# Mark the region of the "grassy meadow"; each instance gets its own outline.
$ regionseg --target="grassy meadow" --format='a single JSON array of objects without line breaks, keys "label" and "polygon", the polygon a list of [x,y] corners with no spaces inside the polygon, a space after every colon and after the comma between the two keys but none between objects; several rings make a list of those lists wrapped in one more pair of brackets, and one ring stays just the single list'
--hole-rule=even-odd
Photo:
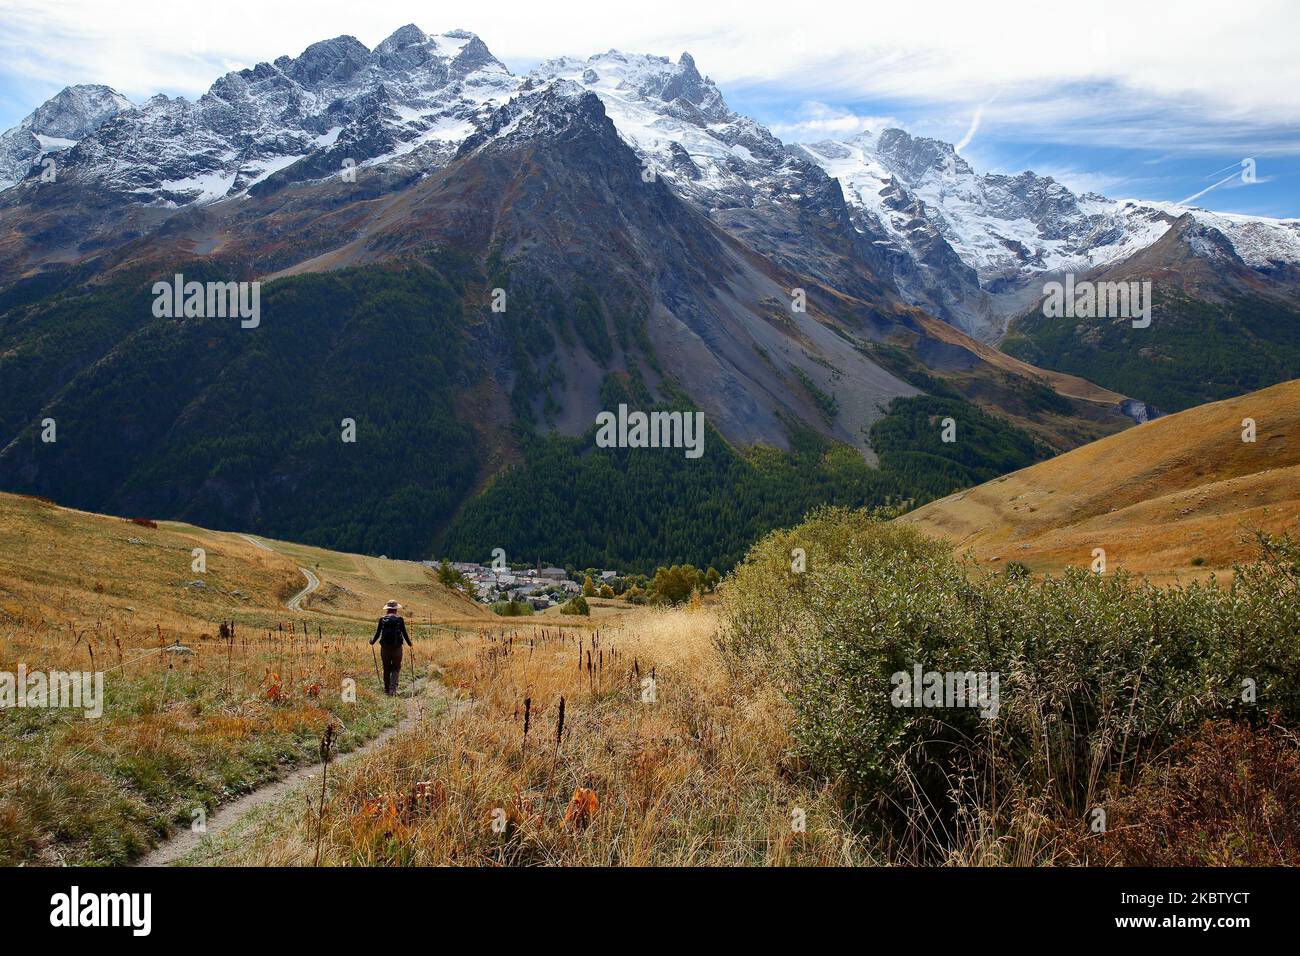
[{"label": "grassy meadow", "polygon": [[[0,711],[0,864],[107,864],[128,862],[152,846],[173,826],[189,826],[196,810],[206,811],[314,756],[325,724],[336,724],[340,750],[350,750],[404,715],[404,703],[382,696],[368,640],[382,600],[396,596],[426,620],[476,622],[489,616],[441,586],[419,566],[301,548],[282,554],[235,536],[173,523],[139,523],[64,509],[39,499],[0,494],[0,672],[70,670],[104,672],[103,717],[88,720],[77,710],[18,708]],[[287,611],[283,602],[306,585],[298,564],[319,567],[319,595],[356,609],[354,614]],[[411,617],[418,644],[432,629]],[[195,571],[195,547],[205,551],[206,571]],[[345,680],[355,681],[355,702],[344,701]]]},{"label": "grassy meadow", "polygon": [[[869,862],[843,820],[827,782],[802,778],[788,758],[787,707],[775,692],[738,700],[716,650],[718,609],[701,605],[675,609],[638,609],[601,628],[558,628],[551,621],[522,624],[511,631],[448,635],[431,643],[445,683],[466,701],[445,718],[430,718],[379,751],[360,756],[335,773],[323,820],[300,798],[266,809],[183,862],[234,865],[300,865],[313,863],[319,833],[322,865],[819,865]],[[795,832],[791,815],[802,810],[807,832]]]},{"label": "grassy meadow", "polygon": [[[38,500],[0,495],[0,669],[103,669],[107,696],[102,720],[60,710],[6,710],[0,718],[0,861],[10,864],[121,863],[137,858],[192,816],[315,760],[327,725],[348,752],[405,718],[397,733],[334,767],[244,814],[177,861],[189,865],[1295,865],[1300,862],[1300,695],[1300,548],[1289,537],[1260,535],[1252,558],[1226,578],[1163,586],[1123,573],[1037,575],[1016,564],[995,571],[952,556],[950,544],[863,510],[828,509],[758,542],[718,591],[671,608],[603,600],[594,616],[495,617],[443,588],[425,567],[167,524],[156,527],[60,509]],[[412,688],[409,658],[400,699],[379,696],[368,639],[378,603],[390,596],[407,603],[423,685]],[[948,700],[926,707],[898,706],[893,678],[914,668],[999,676],[996,717]],[[283,603],[305,586],[301,568],[311,568],[322,584],[292,612]],[[206,548],[207,572],[192,571],[192,548]],[[355,702],[339,691],[354,679]]]},{"label": "grassy meadow", "polygon": [[[723,587],[720,602],[633,611],[598,629],[565,631],[538,620],[507,631],[437,637],[431,649],[462,705],[339,769],[322,815],[304,798],[267,808],[185,861],[199,864],[296,865],[332,865],[1294,865],[1300,861],[1300,753],[1295,734],[1300,703],[1289,689],[1300,674],[1300,552],[1287,539],[1263,539],[1258,561],[1238,568],[1230,583],[1159,587],[1122,574],[1035,578],[1022,572],[986,574],[952,558],[944,544],[862,512],[833,510],[762,541]],[[890,675],[918,662],[939,670],[1000,672],[1000,711],[993,721],[961,707],[914,709],[891,706]],[[793,573],[788,555],[803,547],[808,568]],[[653,701],[642,683],[653,673]]]}]

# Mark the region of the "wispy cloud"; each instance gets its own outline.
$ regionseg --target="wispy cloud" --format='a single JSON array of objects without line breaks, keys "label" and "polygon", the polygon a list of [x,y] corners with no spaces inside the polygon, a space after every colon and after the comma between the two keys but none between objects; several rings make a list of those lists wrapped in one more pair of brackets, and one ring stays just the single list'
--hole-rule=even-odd
[{"label": "wispy cloud", "polygon": [[774,121],[770,124],[771,131],[781,139],[793,142],[811,142],[824,139],[846,139],[866,130],[875,130],[902,125],[896,117],[885,115],[863,115],[844,108],[816,101],[805,101],[794,111],[793,118]]},{"label": "wispy cloud", "polygon": [[268,4],[262,0],[175,0],[112,5],[95,0],[6,0],[4,47],[7,70],[60,79],[74,75],[127,88],[138,95],[170,88],[201,92],[211,80],[210,66],[221,63],[245,65],[301,49],[320,38],[348,32],[371,45],[408,20],[432,31],[462,26],[479,32],[498,56],[517,61],[619,48],[674,55],[688,48],[715,79],[729,84],[776,83],[826,103],[882,97],[965,105],[968,111],[996,96],[1023,98],[1047,87],[1094,82],[1143,91],[1156,98],[1193,98],[1217,113],[1267,123],[1300,122],[1300,58],[1294,54],[1300,10],[1288,0],[1254,0],[1247,15],[1229,15],[1213,0],[1185,0],[1175,8],[1104,0],[1085,5],[1065,0],[1004,0],[1000,3],[926,2],[845,6],[832,16],[794,15],[788,6],[660,0],[646,17],[628,17],[625,10],[604,0],[570,0],[564,15],[529,0],[506,0],[450,10],[418,0],[324,1]]}]

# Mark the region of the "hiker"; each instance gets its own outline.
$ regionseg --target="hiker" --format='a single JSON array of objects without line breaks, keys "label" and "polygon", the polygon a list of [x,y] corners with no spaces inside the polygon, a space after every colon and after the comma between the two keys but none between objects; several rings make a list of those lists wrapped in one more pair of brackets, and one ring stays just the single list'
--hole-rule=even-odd
[{"label": "hiker", "polygon": [[387,602],[384,608],[384,616],[379,619],[375,634],[370,643],[380,642],[380,653],[383,669],[384,692],[391,697],[397,694],[403,652],[402,641],[413,647],[403,618],[398,613],[401,606],[396,600]]}]

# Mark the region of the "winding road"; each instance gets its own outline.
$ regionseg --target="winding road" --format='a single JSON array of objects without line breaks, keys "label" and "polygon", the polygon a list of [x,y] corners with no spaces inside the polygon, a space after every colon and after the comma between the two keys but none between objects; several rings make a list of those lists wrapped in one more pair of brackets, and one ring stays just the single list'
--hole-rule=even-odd
[{"label": "winding road", "polygon": [[301,606],[301,601],[308,595],[317,589],[320,585],[319,579],[308,569],[300,566],[299,569],[307,578],[307,586],[291,598],[286,603],[286,607],[291,610],[299,611],[303,610]]},{"label": "winding road", "polygon": [[[306,587],[285,602],[288,610],[299,611],[305,610],[301,607],[302,600],[321,586],[319,579],[307,568],[299,566],[299,570],[303,573],[307,581]],[[261,549],[274,552],[273,548],[261,541],[249,535],[240,533],[239,536]]]}]

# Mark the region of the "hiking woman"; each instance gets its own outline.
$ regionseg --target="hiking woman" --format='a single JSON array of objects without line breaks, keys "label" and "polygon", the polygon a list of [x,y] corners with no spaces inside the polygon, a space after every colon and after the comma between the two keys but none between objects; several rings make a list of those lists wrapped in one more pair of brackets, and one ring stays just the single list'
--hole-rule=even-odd
[{"label": "hiking woman", "polygon": [[390,696],[397,695],[399,678],[403,654],[402,641],[413,648],[404,620],[398,612],[402,606],[395,600],[387,602],[384,608],[384,615],[379,619],[375,633],[369,644],[380,641],[380,654],[383,667],[383,677],[385,693]]}]

